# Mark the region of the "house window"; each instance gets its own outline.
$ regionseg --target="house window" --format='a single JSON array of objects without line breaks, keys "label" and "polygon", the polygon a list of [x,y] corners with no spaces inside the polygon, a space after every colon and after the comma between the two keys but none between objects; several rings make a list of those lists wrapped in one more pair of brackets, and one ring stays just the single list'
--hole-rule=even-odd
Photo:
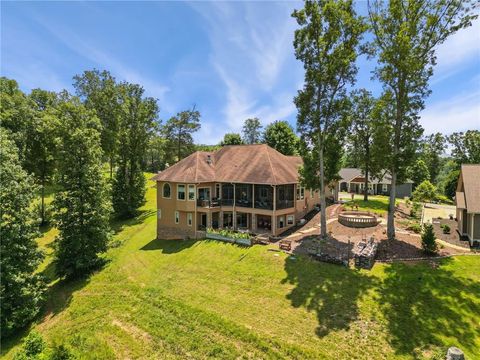
[{"label": "house window", "polygon": [[179,224],[180,218],[179,211],[175,211],[175,224]]},{"label": "house window", "polygon": [[301,186],[297,186],[297,200],[303,200],[305,195],[305,188]]},{"label": "house window", "polygon": [[217,183],[215,186],[215,196],[218,200],[220,197],[220,184]]},{"label": "house window", "polygon": [[189,186],[188,184],[188,200],[195,200],[195,185],[190,184]]},{"label": "house window", "polygon": [[157,209],[157,215],[158,219],[161,219],[161,209]]},{"label": "house window", "polygon": [[180,200],[185,200],[185,185],[182,184],[178,184],[177,187],[177,199]]},{"label": "house window", "polygon": [[169,183],[165,183],[163,186],[163,197],[166,198],[171,198],[171,188]]},{"label": "house window", "polygon": [[193,218],[192,213],[187,213],[187,222],[188,226],[192,226]]},{"label": "house window", "polygon": [[383,192],[387,192],[388,190],[388,185],[386,184],[382,184],[382,190]]},{"label": "house window", "polygon": [[373,184],[372,183],[368,183],[368,188],[369,190],[373,190]]},{"label": "house window", "polygon": [[288,215],[287,218],[287,225],[293,225],[294,223],[294,216],[292,215]]},{"label": "house window", "polygon": [[285,220],[284,216],[280,216],[279,219],[279,228],[283,228],[285,225]]}]

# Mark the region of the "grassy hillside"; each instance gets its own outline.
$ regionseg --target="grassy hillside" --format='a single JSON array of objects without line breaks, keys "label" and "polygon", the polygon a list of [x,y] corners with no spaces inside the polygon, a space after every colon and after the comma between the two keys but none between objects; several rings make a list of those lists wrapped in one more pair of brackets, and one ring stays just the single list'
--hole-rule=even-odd
[{"label": "grassy hillside", "polygon": [[[235,359],[239,358],[356,359],[401,359],[430,358],[439,354],[451,345],[460,346],[471,359],[479,356],[480,342],[480,257],[457,257],[433,263],[377,265],[370,271],[359,271],[288,256],[263,246],[245,248],[213,241],[164,241],[155,239],[155,191],[150,181],[147,197],[148,201],[137,219],[115,226],[119,246],[108,251],[108,265],[88,280],[66,283],[53,281],[43,318],[34,327],[50,341],[68,343],[82,359],[141,358],[161,359],[210,358]],[[20,341],[20,337],[3,344],[3,355],[10,359]],[[53,239],[55,229],[50,229],[39,242],[44,246]],[[53,273],[47,259],[43,267],[49,274]]]}]

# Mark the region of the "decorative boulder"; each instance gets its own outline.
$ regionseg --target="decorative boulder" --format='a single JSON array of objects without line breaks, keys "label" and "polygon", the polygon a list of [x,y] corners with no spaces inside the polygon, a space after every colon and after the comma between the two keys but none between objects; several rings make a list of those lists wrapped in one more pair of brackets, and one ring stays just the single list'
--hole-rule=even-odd
[{"label": "decorative boulder", "polygon": [[447,352],[447,360],[465,360],[465,357],[463,351],[456,347],[450,347]]}]

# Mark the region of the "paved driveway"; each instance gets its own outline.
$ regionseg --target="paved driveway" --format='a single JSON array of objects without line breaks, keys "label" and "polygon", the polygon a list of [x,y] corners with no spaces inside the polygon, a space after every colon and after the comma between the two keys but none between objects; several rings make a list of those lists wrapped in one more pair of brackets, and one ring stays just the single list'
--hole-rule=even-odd
[{"label": "paved driveway", "polygon": [[426,203],[423,209],[422,219],[422,223],[430,222],[434,219],[439,217],[444,219],[448,219],[450,215],[456,216],[456,207],[452,205],[445,205]]}]

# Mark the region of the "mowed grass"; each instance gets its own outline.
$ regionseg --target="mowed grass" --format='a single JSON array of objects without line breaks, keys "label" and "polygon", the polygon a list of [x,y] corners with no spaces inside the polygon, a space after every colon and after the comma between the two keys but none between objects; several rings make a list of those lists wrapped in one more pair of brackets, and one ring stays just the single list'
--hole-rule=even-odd
[{"label": "mowed grass", "polygon": [[[33,327],[44,335],[49,342],[67,343],[81,359],[141,358],[146,359],[201,359],[206,358],[229,359],[248,358],[287,359],[415,359],[443,355],[449,346],[457,346],[464,350],[469,359],[480,358],[480,257],[468,256],[444,259],[433,266],[429,263],[377,265],[370,271],[359,271],[312,261],[306,258],[292,257],[263,246],[245,248],[213,241],[170,241],[156,240],[155,191],[150,181],[147,196],[148,201],[138,218],[115,226],[116,238],[121,245],[108,251],[108,265],[87,280],[66,283],[59,281],[53,283],[43,315]],[[17,338],[3,344],[2,354],[10,359],[21,341]]]},{"label": "mowed grass", "polygon": [[382,215],[386,214],[388,212],[388,208],[389,198],[386,196],[369,196],[368,200],[366,201],[363,200],[363,194],[359,200],[358,196],[353,200],[348,200],[345,204],[345,209],[349,209],[353,206],[358,206],[358,211],[367,211]]}]

